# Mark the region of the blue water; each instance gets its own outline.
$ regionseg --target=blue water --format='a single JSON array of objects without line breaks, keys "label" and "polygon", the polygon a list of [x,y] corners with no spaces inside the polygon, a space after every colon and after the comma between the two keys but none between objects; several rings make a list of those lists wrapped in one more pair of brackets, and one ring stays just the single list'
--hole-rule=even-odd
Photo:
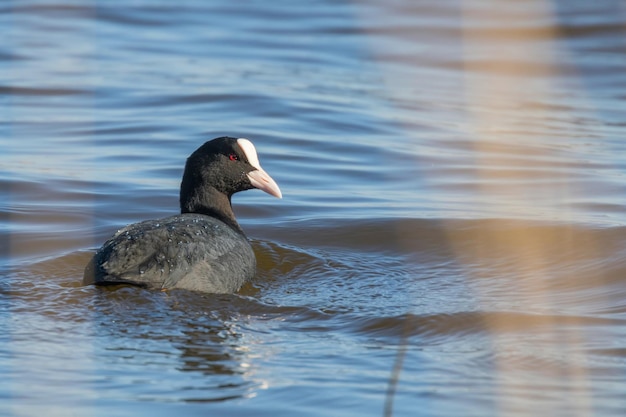
[{"label": "blue water", "polygon": [[[197,415],[346,416],[622,416],[626,410],[626,62],[626,6],[617,1],[453,1],[273,2],[59,1],[27,0],[0,3],[0,300],[0,416],[60,415],[145,416]],[[252,242],[258,261],[258,277],[235,295],[209,295],[183,291],[155,292],[132,287],[98,288],[81,286],[82,272],[94,249],[127,223],[175,214],[178,209],[178,190],[185,158],[205,140],[224,135],[249,138],[255,143],[262,165],[279,184],[285,197],[280,201],[255,190],[234,197],[237,217]]]}]

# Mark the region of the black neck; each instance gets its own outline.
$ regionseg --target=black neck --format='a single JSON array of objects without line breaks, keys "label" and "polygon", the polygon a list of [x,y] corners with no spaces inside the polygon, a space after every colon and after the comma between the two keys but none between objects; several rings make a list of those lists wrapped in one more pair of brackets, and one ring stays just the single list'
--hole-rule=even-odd
[{"label": "black neck", "polygon": [[187,193],[183,193],[186,187],[181,187],[180,205],[181,213],[194,213],[201,214],[216,218],[225,223],[238,232],[244,234],[235,217],[231,204],[230,197],[212,187],[206,187],[198,188]]}]

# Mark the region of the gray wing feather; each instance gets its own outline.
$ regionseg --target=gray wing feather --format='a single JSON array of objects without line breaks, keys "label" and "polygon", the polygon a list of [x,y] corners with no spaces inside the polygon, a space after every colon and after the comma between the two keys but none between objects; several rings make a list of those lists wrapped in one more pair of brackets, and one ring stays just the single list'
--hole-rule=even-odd
[{"label": "gray wing feather", "polygon": [[185,214],[158,220],[152,220],[134,224],[121,230],[103,245],[86,269],[85,276],[86,282],[91,267],[95,282],[100,284],[115,283],[131,283],[152,288],[183,288],[208,292],[233,292],[254,275],[256,264],[253,252],[246,238],[218,220],[207,216],[195,214]]}]

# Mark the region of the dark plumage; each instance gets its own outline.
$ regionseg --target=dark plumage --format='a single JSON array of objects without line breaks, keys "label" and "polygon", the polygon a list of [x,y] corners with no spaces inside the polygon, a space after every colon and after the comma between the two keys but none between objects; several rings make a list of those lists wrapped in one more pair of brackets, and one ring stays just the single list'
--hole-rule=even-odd
[{"label": "dark plumage", "polygon": [[151,288],[166,289],[178,288],[215,293],[233,293],[255,275],[256,261],[252,249],[243,231],[236,220],[231,205],[231,196],[238,191],[257,188],[277,197],[282,198],[280,190],[271,177],[260,167],[254,146],[249,140],[226,137],[221,137],[205,143],[187,159],[180,190],[180,200],[181,214],[158,220],[150,220],[130,225],[119,231],[98,250],[85,269],[84,284],[106,285],[127,283]]}]

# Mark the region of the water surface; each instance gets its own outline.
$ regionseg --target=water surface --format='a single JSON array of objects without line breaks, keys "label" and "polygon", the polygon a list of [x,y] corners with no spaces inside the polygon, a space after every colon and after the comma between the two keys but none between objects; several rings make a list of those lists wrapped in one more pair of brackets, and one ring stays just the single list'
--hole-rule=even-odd
[{"label": "water surface", "polygon": [[[112,1],[98,2],[28,0],[0,4],[0,265],[0,414],[10,416],[53,415],[184,415],[489,416],[622,416],[626,407],[626,164],[624,138],[626,131],[626,8],[619,2],[548,1],[504,2],[489,1],[289,2]],[[259,264],[257,277],[236,295],[211,295],[180,291],[164,293],[128,287],[98,288],[81,286],[82,270],[95,249],[116,230],[131,222],[170,215],[178,211],[178,188],[185,158],[204,141],[220,135],[247,137],[255,142],[263,166],[281,185],[283,201],[253,190],[234,197],[235,210],[254,247]]]}]

